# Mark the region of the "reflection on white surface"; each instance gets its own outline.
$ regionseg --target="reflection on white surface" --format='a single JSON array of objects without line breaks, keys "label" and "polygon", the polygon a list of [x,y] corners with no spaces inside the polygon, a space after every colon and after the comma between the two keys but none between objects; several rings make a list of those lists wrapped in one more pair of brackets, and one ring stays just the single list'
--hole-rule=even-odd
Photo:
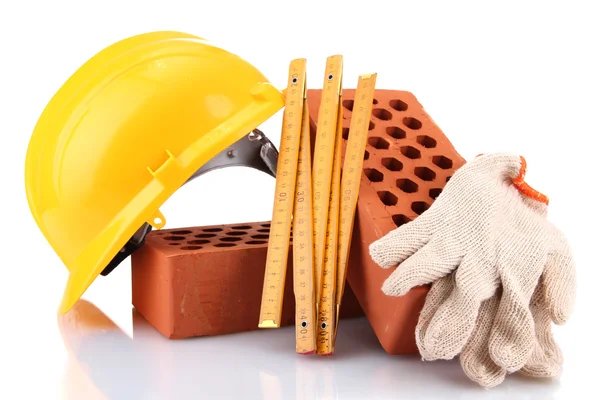
[{"label": "reflection on white surface", "polygon": [[531,380],[514,375],[508,377],[503,384],[491,390],[482,389],[467,379],[456,361],[422,362],[418,356],[390,356],[383,351],[366,320],[362,319],[342,320],[337,340],[336,353],[333,357],[301,356],[294,353],[294,332],[292,327],[270,330],[263,330],[229,335],[178,340],[167,340],[133,310],[133,337],[129,336],[91,303],[82,299],[68,315],[59,318],[59,327],[69,355],[64,382],[64,396],[68,399],[220,399],[254,398],[269,400],[292,399],[396,399],[400,398],[421,399],[453,398],[466,399],[531,399],[535,398],[552,399],[559,386],[558,382]]}]

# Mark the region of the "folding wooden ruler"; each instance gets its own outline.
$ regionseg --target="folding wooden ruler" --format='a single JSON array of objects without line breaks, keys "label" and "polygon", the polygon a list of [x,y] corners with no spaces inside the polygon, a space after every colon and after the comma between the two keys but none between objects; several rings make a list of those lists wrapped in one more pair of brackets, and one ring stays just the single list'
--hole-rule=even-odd
[{"label": "folding wooden ruler", "polygon": [[377,73],[363,75],[359,77],[353,105],[353,109],[344,159],[341,186],[340,214],[337,259],[336,316],[335,331],[337,335],[340,308],[346,281],[348,260],[354,225],[355,215],[363,168],[364,156],[367,140],[374,95]]},{"label": "folding wooden ruler", "polygon": [[362,169],[375,88],[376,74],[367,74],[359,77],[353,105],[353,110],[342,169],[342,129],[343,119],[341,107],[338,116],[336,143],[333,160],[333,173],[331,185],[330,209],[328,221],[326,253],[320,290],[321,295],[318,314],[317,354],[326,355],[332,355],[334,351],[340,307],[346,280],[346,273],[355,213],[362,173]]},{"label": "folding wooden ruler", "polygon": [[[335,55],[327,58],[326,68],[324,76],[322,93],[318,115],[317,128],[313,160],[313,169],[312,173],[314,237],[315,269],[317,291],[322,287],[321,283],[326,240],[327,221],[330,198],[336,131],[341,100],[342,65],[343,59],[341,55]],[[317,304],[320,300],[320,290],[317,299]]]},{"label": "folding wooden ruler", "polygon": [[304,99],[303,116],[298,162],[293,224],[293,269],[295,304],[296,352],[302,354],[312,354],[316,351],[315,298],[314,275],[313,221],[311,167],[310,121],[307,98]]},{"label": "folding wooden ruler", "polygon": [[337,277],[337,257],[339,214],[341,169],[342,165],[342,143],[343,113],[341,109],[341,102],[339,102],[336,125],[334,151],[332,158],[333,163],[331,185],[329,196],[328,210],[326,222],[326,228],[324,256],[322,272],[321,285],[318,289],[320,296],[318,306],[318,316],[317,355],[333,355],[333,347],[334,335]]},{"label": "folding wooden ruler", "polygon": [[317,327],[317,354],[322,355],[330,354],[330,345],[332,341],[331,330],[334,320],[335,294],[335,255],[337,235],[334,233],[337,227],[339,208],[339,180],[338,176],[341,163],[336,162],[341,156],[341,124],[342,120],[341,107],[343,60],[342,55],[335,55],[327,58],[321,100],[319,109],[315,142],[313,173],[313,190],[314,252],[315,256]]},{"label": "folding wooden ruler", "polygon": [[289,248],[290,244],[290,235],[295,196],[300,143],[306,95],[306,59],[294,59],[290,64],[289,68],[280,145],[277,167],[275,195],[268,246],[259,323],[259,328],[280,328]]},{"label": "folding wooden ruler", "polygon": [[273,212],[264,281],[259,324],[260,328],[280,328],[289,246],[289,233],[292,228],[294,293],[296,302],[296,353],[326,355],[333,354],[339,311],[345,281],[347,260],[362,168],[363,157],[369,125],[376,74],[360,76],[350,130],[347,155],[344,159],[344,173],[342,177],[342,141],[343,115],[341,107],[342,56],[335,55],[327,58],[321,102],[319,109],[314,155],[311,167],[308,106],[306,96],[306,59],[297,59],[290,63],[281,137]]}]

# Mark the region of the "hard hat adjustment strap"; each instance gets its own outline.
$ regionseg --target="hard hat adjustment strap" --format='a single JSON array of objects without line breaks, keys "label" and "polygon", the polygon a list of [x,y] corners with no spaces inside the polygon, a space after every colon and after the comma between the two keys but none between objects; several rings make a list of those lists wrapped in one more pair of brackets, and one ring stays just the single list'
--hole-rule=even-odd
[{"label": "hard hat adjustment strap", "polygon": [[[263,172],[275,178],[276,174],[278,157],[278,151],[270,140],[260,130],[256,129],[226,148],[195,172],[184,184],[212,170],[235,166],[243,166],[253,168]],[[104,269],[101,273],[102,276],[106,276],[116,268],[119,264],[142,246],[148,233],[152,230],[152,226],[147,223],[144,223]]]},{"label": "hard hat adjustment strap", "polygon": [[242,166],[254,168],[275,177],[277,165],[278,153],[275,147],[269,139],[260,130],[256,129],[250,133],[226,148],[205,164],[186,181],[186,183],[203,174],[212,170],[234,166]]},{"label": "hard hat adjustment strap", "polygon": [[104,269],[101,273],[102,276],[107,276],[113,270],[124,260],[128,257],[145,243],[145,239],[148,233],[152,230],[152,226],[145,222],[136,232],[132,237],[125,245],[115,256],[111,261]]}]

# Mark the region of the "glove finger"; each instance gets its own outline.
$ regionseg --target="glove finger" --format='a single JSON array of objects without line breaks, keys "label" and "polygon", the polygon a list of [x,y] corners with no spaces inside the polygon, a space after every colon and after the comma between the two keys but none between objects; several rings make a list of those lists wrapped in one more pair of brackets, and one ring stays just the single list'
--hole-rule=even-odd
[{"label": "glove finger", "polygon": [[536,288],[531,308],[537,340],[541,348],[545,354],[558,364],[562,365],[563,361],[563,355],[560,348],[554,339],[552,332],[552,320],[549,309],[545,301],[544,292],[545,288],[542,284],[541,287]]},{"label": "glove finger", "polygon": [[501,272],[502,286],[503,290],[499,306],[490,337],[489,351],[494,362],[503,367],[510,373],[520,370],[531,356],[536,339],[533,318],[529,308],[529,302],[525,291],[516,279]]},{"label": "glove finger", "polygon": [[504,381],[507,372],[502,368],[494,363],[489,354],[488,347],[488,340],[498,307],[499,301],[499,296],[495,295],[482,303],[474,330],[472,334],[460,355],[460,363],[467,377],[482,386],[490,388],[498,385]]},{"label": "glove finger", "polygon": [[545,289],[546,302],[553,322],[557,324],[563,324],[568,320],[574,305],[576,286],[576,281],[575,264],[571,250],[566,240],[558,231],[556,234],[557,239],[548,257],[542,277]]},{"label": "glove finger", "polygon": [[412,255],[428,242],[433,234],[433,230],[431,226],[431,208],[415,219],[393,230],[374,242],[369,247],[370,255],[373,261],[381,267],[386,269],[399,264]]},{"label": "glove finger", "polygon": [[451,359],[461,351],[472,334],[482,301],[492,296],[493,292],[489,294],[482,290],[477,291],[469,288],[482,286],[476,279],[468,279],[474,268],[479,265],[474,257],[469,255],[462,262],[455,272],[455,289],[434,315],[426,332],[423,344],[425,351],[435,359]]},{"label": "glove finger", "polygon": [[450,295],[454,287],[454,272],[452,274],[436,281],[432,285],[428,293],[423,307],[420,313],[415,332],[416,343],[423,360],[432,360],[432,358],[423,345],[425,334],[433,317],[439,308]]},{"label": "glove finger", "polygon": [[556,378],[560,376],[561,370],[561,365],[555,362],[551,359],[545,356],[543,352],[539,346],[536,346],[529,360],[519,372],[522,375],[535,378]]},{"label": "glove finger", "polygon": [[386,295],[395,296],[402,296],[414,287],[428,284],[447,275],[456,268],[460,260],[460,253],[457,246],[448,245],[447,241],[438,238],[434,238],[416,252],[399,266],[383,283],[382,290]]},{"label": "glove finger", "polygon": [[536,341],[532,355],[520,371],[524,375],[532,377],[545,378],[555,378],[559,376],[561,372],[561,366],[563,362],[563,358],[561,350],[555,341],[552,334],[551,317],[545,302],[543,285],[539,284],[534,293],[530,307],[534,322]]}]

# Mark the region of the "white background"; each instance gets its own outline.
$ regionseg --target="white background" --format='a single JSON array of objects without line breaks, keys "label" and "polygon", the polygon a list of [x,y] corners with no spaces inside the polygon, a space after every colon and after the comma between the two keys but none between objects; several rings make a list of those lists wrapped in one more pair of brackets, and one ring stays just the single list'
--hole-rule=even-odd
[{"label": "white background", "polygon": [[[283,398],[557,398],[597,397],[598,345],[598,222],[599,119],[600,62],[598,56],[600,35],[599,12],[593,2],[430,2],[331,2],[189,1],[38,1],[0,2],[0,203],[2,207],[0,298],[0,398],[70,399]],[[418,357],[389,356],[381,350],[366,320],[343,322],[334,358],[299,358],[294,354],[293,329],[280,329],[181,342],[168,342],[140,319],[132,317],[129,262],[122,264],[110,277],[98,279],[83,297],[95,305],[81,303],[86,318],[73,313],[59,321],[56,312],[68,273],[33,222],[27,206],[23,176],[26,147],[35,122],[52,95],[82,63],[109,44],[134,34],[163,29],[183,31],[210,39],[255,64],[277,87],[284,88],[289,60],[296,57],[308,58],[308,87],[319,88],[326,56],[340,52],[344,57],[344,88],[353,88],[360,73],[378,72],[377,88],[411,90],[466,160],[482,152],[510,150],[526,156],[529,165],[528,182],[551,197],[549,218],[565,232],[571,243],[578,263],[578,293],[576,309],[569,323],[554,330],[565,357],[563,377],[553,383],[510,376],[501,386],[485,391],[466,379],[457,362],[421,362]],[[251,170],[237,168],[204,175],[174,195],[162,209],[170,227],[269,220],[275,179]],[[282,112],[261,127],[278,146]]]}]

